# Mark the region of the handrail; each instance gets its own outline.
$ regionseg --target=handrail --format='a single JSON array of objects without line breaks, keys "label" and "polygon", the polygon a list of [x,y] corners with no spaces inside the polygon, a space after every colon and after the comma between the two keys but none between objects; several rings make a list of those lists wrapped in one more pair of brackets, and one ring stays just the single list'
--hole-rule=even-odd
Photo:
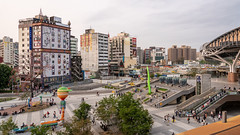
[{"label": "handrail", "polygon": [[229,94],[226,92],[227,93],[221,92],[219,93],[218,94],[224,93],[223,94],[223,95],[219,97],[218,98],[217,94],[213,97],[211,98],[217,97],[215,101],[214,99],[211,103],[210,101],[210,104],[206,105],[207,106],[202,107],[200,107],[211,100],[209,99],[205,101],[197,107],[195,108],[194,109],[197,114],[201,113],[202,112],[215,103],[221,99],[222,99]]},{"label": "handrail", "polygon": [[215,88],[214,86],[213,88],[212,88],[209,90],[205,92],[200,95],[196,95],[183,102],[178,105],[177,106],[178,109],[182,110],[184,106],[185,108],[186,106],[187,105],[191,103],[193,103],[193,101],[197,101],[203,98],[208,95],[210,95],[213,91],[214,93],[216,89]]},{"label": "handrail", "polygon": [[[209,98],[208,98],[201,103],[194,107],[193,106],[193,110],[195,110],[201,106],[206,103],[211,99]],[[217,93],[210,98],[212,98],[216,96],[221,93],[223,92],[219,92]]]}]

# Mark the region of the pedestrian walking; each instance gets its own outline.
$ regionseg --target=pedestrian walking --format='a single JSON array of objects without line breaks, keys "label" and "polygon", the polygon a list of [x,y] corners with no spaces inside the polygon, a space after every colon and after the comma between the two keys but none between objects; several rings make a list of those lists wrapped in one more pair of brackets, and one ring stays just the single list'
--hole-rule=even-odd
[{"label": "pedestrian walking", "polygon": [[93,117],[92,120],[93,125],[95,125],[95,117]]},{"label": "pedestrian walking", "polygon": [[54,111],[53,116],[53,118],[56,118],[56,111]]},{"label": "pedestrian walking", "polygon": [[190,123],[190,119],[189,115],[187,119],[188,123],[189,125]]},{"label": "pedestrian walking", "polygon": [[175,116],[173,114],[172,119],[173,124],[175,121]]},{"label": "pedestrian walking", "polygon": [[47,116],[49,117],[49,113],[50,114],[48,110],[47,112]]}]

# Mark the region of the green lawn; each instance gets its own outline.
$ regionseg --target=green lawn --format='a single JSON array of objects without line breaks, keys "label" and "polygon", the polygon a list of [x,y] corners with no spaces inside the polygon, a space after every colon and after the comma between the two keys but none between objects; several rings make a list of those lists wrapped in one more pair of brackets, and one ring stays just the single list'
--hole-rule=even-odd
[{"label": "green lawn", "polygon": [[169,89],[160,88],[157,90],[163,91],[167,91]]},{"label": "green lawn", "polygon": [[16,98],[0,98],[0,102],[3,102],[15,99]]}]

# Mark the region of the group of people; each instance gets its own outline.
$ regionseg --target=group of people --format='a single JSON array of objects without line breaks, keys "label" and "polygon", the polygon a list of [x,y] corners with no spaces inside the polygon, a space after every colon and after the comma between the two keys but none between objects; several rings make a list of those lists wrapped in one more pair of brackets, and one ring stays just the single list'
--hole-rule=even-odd
[{"label": "group of people", "polygon": [[[43,118],[49,118],[50,112],[48,110],[47,112],[43,114]],[[54,111],[53,114],[53,118],[57,118],[56,115],[56,111]],[[59,113],[61,114],[61,109]]]}]

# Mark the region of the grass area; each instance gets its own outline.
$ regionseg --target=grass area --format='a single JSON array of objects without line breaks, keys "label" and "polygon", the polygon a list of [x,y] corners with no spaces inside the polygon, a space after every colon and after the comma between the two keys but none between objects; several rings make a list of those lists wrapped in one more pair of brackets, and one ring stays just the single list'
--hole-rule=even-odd
[{"label": "grass area", "polygon": [[147,98],[143,100],[145,102],[149,100],[149,98]]},{"label": "grass area", "polygon": [[0,102],[3,102],[15,99],[17,98],[0,98]]},{"label": "grass area", "polygon": [[30,107],[30,109],[28,109],[28,106],[27,106],[23,108],[25,111],[26,112],[32,112],[42,110],[47,108],[51,106],[47,104],[41,104],[43,105],[38,105]]},{"label": "grass area", "polygon": [[12,90],[0,90],[0,93],[12,93]]},{"label": "grass area", "polygon": [[159,88],[158,89],[158,90],[163,91],[167,91],[169,89]]},{"label": "grass area", "polygon": [[105,85],[107,86],[103,86],[103,88],[110,89],[119,89],[113,86],[111,86]]}]

